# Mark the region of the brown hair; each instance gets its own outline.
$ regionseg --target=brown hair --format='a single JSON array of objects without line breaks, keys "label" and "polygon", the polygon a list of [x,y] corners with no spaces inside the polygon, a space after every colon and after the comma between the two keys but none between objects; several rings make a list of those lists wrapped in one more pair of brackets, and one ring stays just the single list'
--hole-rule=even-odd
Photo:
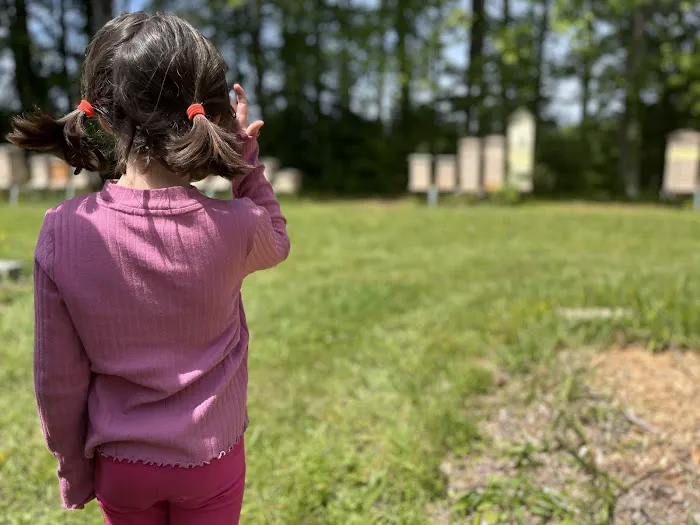
[{"label": "brown hair", "polygon": [[[235,115],[230,103],[226,74],[227,66],[222,56],[204,36],[188,23],[175,15],[138,12],[121,16],[107,23],[96,35],[88,47],[83,67],[82,84],[83,97],[92,104],[96,114],[108,129],[112,144],[110,148],[87,128],[87,116],[78,108],[58,120],[40,111],[14,118],[8,140],[19,147],[53,153],[76,168],[76,173],[83,169],[105,173],[111,169],[108,148],[113,150],[116,176],[124,174],[128,160],[144,167],[155,161],[193,182],[214,174],[230,179],[244,175],[250,168],[241,157],[241,144],[238,140]],[[208,115],[195,115],[190,122],[186,110],[193,103],[201,103]]]}]

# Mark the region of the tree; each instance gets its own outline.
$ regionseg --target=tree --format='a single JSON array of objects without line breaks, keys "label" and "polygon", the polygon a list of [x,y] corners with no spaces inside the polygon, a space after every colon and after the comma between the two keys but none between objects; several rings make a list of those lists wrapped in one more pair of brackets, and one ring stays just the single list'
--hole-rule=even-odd
[{"label": "tree", "polygon": [[114,16],[114,5],[113,0],[83,0],[86,23],[86,29],[88,34],[92,36]]},{"label": "tree", "polygon": [[29,21],[26,0],[14,0],[9,9],[9,27],[8,44],[14,63],[21,66],[15,68],[15,87],[23,108],[31,108],[37,106],[43,106],[46,99],[46,90],[44,80],[38,73],[38,67],[33,50],[33,44],[29,31]]},{"label": "tree", "polygon": [[265,52],[262,41],[262,27],[264,16],[262,0],[254,0],[248,5],[251,11],[248,19],[250,50],[250,57],[256,77],[255,86],[255,90],[257,101],[261,108],[261,116],[263,118],[268,107],[266,92],[264,88],[265,73],[266,67]]},{"label": "tree", "polygon": [[[501,132],[505,133],[507,129],[509,116],[511,111],[510,96],[509,92],[511,88],[510,70],[508,58],[502,53],[499,60],[500,90],[500,96],[501,116],[500,120]],[[511,16],[510,0],[503,0],[501,27],[500,28],[501,38],[504,39],[510,30]]]},{"label": "tree", "polygon": [[[471,14],[470,41],[468,55],[468,66],[466,74],[466,80],[468,104],[466,116],[466,130],[471,131],[476,121],[476,133],[479,137],[483,131],[479,125],[484,97],[483,66],[484,60],[483,54],[486,31],[486,13],[484,0],[471,0]],[[475,113],[477,118],[473,119]]]},{"label": "tree", "polygon": [[640,166],[641,130],[640,115],[641,65],[645,51],[644,46],[644,28],[646,17],[645,6],[640,2],[634,2],[630,7],[629,17],[624,21],[621,29],[624,37],[626,52],[624,70],[625,92],[623,117],[621,121],[620,170],[623,177],[626,196],[633,199],[638,197],[640,185]]},{"label": "tree", "polygon": [[409,55],[409,50],[410,40],[413,30],[413,19],[411,7],[411,0],[396,0],[394,11],[395,15],[394,20],[397,42],[395,49],[398,67],[398,74],[400,89],[398,106],[399,110],[397,119],[401,127],[405,130],[410,126],[411,104],[411,85],[413,69]]},{"label": "tree", "polygon": [[592,134],[594,130],[591,121],[592,117],[591,112],[593,92],[594,68],[605,51],[595,23],[605,8],[604,3],[598,0],[576,0],[572,1],[556,0],[554,7],[554,21],[553,25],[559,33],[568,33],[571,38],[571,46],[570,53],[565,59],[568,67],[564,68],[566,73],[570,73],[578,77],[580,89],[581,122],[579,128],[580,149],[582,156],[583,170],[590,170],[592,166]]},{"label": "tree", "polygon": [[533,3],[532,13],[533,25],[537,26],[536,55],[536,65],[534,85],[534,95],[532,106],[536,124],[536,134],[535,145],[536,157],[539,149],[540,138],[543,118],[542,117],[544,96],[543,91],[543,85],[545,74],[546,63],[545,58],[545,47],[550,28],[550,14],[552,5],[551,0],[541,0],[538,2],[540,9],[539,17],[537,16],[535,7],[537,4]]},{"label": "tree", "polygon": [[[661,183],[666,135],[682,127],[700,127],[700,3],[687,0],[504,0],[374,0],[151,0],[145,9],[179,12],[209,36],[230,64],[230,80],[243,82],[266,122],[260,146],[287,166],[299,167],[305,174],[305,189],[320,192],[400,193],[406,186],[406,155],[414,151],[455,152],[458,133],[484,134],[505,132],[510,114],[519,106],[527,106],[537,115],[537,164],[543,173],[549,173],[549,191],[635,197],[642,192],[657,193]],[[73,105],[78,97],[76,79],[83,43],[113,15],[118,0],[0,0],[0,51],[20,65],[12,79],[23,108],[39,105],[48,110]],[[549,102],[562,91],[557,86],[574,78],[580,87],[576,100],[581,109],[581,122],[564,127]],[[545,52],[556,37],[567,43],[554,53]]]}]

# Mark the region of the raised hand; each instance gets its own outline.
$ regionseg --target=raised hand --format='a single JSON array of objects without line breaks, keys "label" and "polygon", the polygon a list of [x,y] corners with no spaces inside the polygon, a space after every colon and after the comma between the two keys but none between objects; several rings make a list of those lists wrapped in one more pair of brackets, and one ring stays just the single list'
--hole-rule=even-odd
[{"label": "raised hand", "polygon": [[248,102],[245,91],[240,84],[235,84],[233,88],[235,95],[231,97],[231,104],[236,114],[236,118],[239,129],[243,130],[249,137],[257,137],[264,123],[261,119],[248,125]]}]

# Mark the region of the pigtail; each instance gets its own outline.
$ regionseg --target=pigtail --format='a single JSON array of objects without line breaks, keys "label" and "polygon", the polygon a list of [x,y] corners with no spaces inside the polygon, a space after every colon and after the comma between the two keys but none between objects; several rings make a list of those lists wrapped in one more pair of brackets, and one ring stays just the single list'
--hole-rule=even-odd
[{"label": "pigtail", "polygon": [[7,136],[8,141],[21,148],[49,153],[62,159],[75,168],[76,174],[84,169],[89,171],[102,172],[108,170],[108,164],[105,157],[97,146],[89,137],[86,131],[86,116],[84,110],[77,109],[57,120],[40,110],[29,114],[15,117],[12,121],[12,130]]},{"label": "pigtail", "polygon": [[214,123],[201,112],[191,116],[192,126],[188,132],[174,140],[167,151],[165,159],[166,163],[173,171],[184,175],[193,181],[200,180],[210,175],[218,175],[230,180],[246,175],[252,168],[242,157],[243,145],[233,132],[229,131]]}]

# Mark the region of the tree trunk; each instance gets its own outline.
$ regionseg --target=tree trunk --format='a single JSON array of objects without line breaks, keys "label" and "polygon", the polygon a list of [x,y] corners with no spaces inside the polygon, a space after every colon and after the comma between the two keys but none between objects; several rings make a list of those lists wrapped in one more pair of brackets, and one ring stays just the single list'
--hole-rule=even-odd
[{"label": "tree trunk", "polygon": [[542,118],[542,103],[544,99],[543,90],[545,59],[545,46],[547,37],[549,32],[551,0],[541,0],[542,11],[539,21],[537,35],[536,50],[537,54],[536,63],[535,90],[533,104],[533,112],[536,124],[535,139],[535,162],[539,156]]},{"label": "tree trunk", "polygon": [[581,95],[582,119],[582,128],[586,130],[589,122],[590,115],[589,113],[591,85],[591,61],[587,58],[584,57],[582,64],[581,73],[582,76],[581,81],[582,88]]},{"label": "tree trunk", "polygon": [[322,31],[323,27],[325,8],[325,4],[324,0],[315,0],[314,7],[314,21],[312,30],[314,35],[313,54],[314,65],[313,72],[314,109],[316,121],[320,122],[322,118],[322,98],[324,90],[323,75],[325,68],[324,52]]},{"label": "tree trunk", "polygon": [[408,54],[409,24],[410,15],[406,12],[408,7],[406,0],[398,0],[396,8],[396,13],[395,26],[397,34],[397,42],[396,51],[399,73],[400,92],[399,97],[399,120],[404,132],[408,132],[408,123],[410,116],[410,93],[411,75],[412,71]]},{"label": "tree trunk", "polygon": [[68,0],[59,0],[58,9],[58,19],[60,30],[58,45],[58,51],[61,63],[61,77],[60,84],[63,89],[67,99],[68,111],[72,109],[77,102],[77,99],[74,86],[75,84],[70,77],[68,69],[69,52],[67,42],[68,29],[66,20],[67,14]]},{"label": "tree trunk", "polygon": [[336,18],[340,22],[339,41],[340,51],[338,57],[338,105],[341,110],[341,115],[350,111],[351,90],[352,84],[350,65],[351,59],[351,53],[349,47],[350,33],[353,29],[350,29],[351,6],[348,0],[341,0],[336,7],[338,15]]},{"label": "tree trunk", "polygon": [[256,76],[255,91],[256,101],[260,108],[261,115],[262,120],[268,110],[268,103],[264,86],[265,65],[265,60],[264,51],[262,45],[262,11],[261,0],[253,0],[251,3],[252,12],[250,33],[251,41],[251,59]]},{"label": "tree trunk", "polygon": [[380,0],[378,11],[378,31],[379,37],[377,67],[377,77],[376,88],[378,120],[381,121],[385,113],[384,96],[386,80],[387,58],[388,53],[386,47],[386,35],[387,5],[387,0]]},{"label": "tree trunk", "polygon": [[[510,79],[510,68],[501,56],[500,65],[500,79],[501,83],[500,90],[501,132],[507,136],[508,124],[511,109],[511,105],[509,97]],[[504,34],[508,31],[511,16],[510,11],[510,0],[503,0],[502,30]],[[506,142],[506,153],[504,156],[504,172],[508,181],[510,169],[508,151],[510,146]]]},{"label": "tree trunk", "polygon": [[[484,64],[483,53],[486,29],[486,16],[484,0],[472,0],[471,4],[472,12],[472,21],[470,35],[470,43],[468,55],[468,63],[466,83],[467,93],[467,104],[465,114],[465,127],[468,134],[475,133],[479,138],[484,136],[484,113],[483,109],[484,95],[483,68]],[[485,192],[484,183],[485,179],[484,160],[485,145],[483,139],[479,143],[479,154],[480,158],[478,179],[479,193],[482,198]]]},{"label": "tree trunk", "polygon": [[107,22],[113,18],[114,7],[113,0],[86,0],[85,5],[87,28],[90,37],[94,36],[96,32],[104,26]]},{"label": "tree trunk", "polygon": [[[468,58],[469,62],[467,70],[467,77],[466,81],[467,91],[467,105],[465,117],[466,123],[466,129],[468,133],[472,131],[472,123],[477,121],[476,130],[476,135],[481,136],[482,132],[479,123],[483,100],[483,52],[486,29],[486,21],[485,4],[484,0],[472,0],[472,20]],[[477,116],[476,120],[473,115]]]},{"label": "tree trunk", "polygon": [[294,56],[293,42],[292,41],[294,36],[292,27],[291,15],[286,12],[287,8],[282,8],[280,30],[282,39],[279,53],[281,64],[281,68],[283,72],[284,84],[283,92],[287,100],[288,106],[297,100],[290,101],[290,95],[295,92],[296,86],[294,75],[293,65],[291,62]]},{"label": "tree trunk", "polygon": [[29,34],[27,6],[25,0],[15,0],[14,16],[10,16],[10,25],[8,39],[15,65],[15,85],[23,109],[29,110],[36,106],[41,106],[45,98],[44,81],[37,73],[32,53],[32,42]]},{"label": "tree trunk", "polygon": [[[507,130],[510,111],[509,89],[510,87],[510,78],[509,65],[508,67],[502,58],[500,62],[501,91],[500,89],[501,107],[501,132],[505,134]],[[510,11],[510,0],[503,0],[502,32],[506,33],[510,25],[510,20],[511,16]]]},{"label": "tree trunk", "polygon": [[[585,36],[586,42],[585,49],[581,58],[581,102],[582,114],[580,128],[580,135],[581,145],[584,156],[583,161],[590,167],[591,154],[590,137],[591,126],[590,125],[590,108],[593,59],[592,55],[594,34],[593,22],[590,18],[586,26],[586,32]],[[590,0],[586,4],[590,12],[592,8]]]},{"label": "tree trunk", "polygon": [[620,167],[626,196],[631,199],[639,197],[640,175],[640,141],[641,137],[640,122],[640,67],[642,59],[644,42],[644,28],[645,18],[642,6],[637,6],[634,10],[629,31],[625,69],[625,82],[626,86],[625,105],[622,121],[620,161]]}]

